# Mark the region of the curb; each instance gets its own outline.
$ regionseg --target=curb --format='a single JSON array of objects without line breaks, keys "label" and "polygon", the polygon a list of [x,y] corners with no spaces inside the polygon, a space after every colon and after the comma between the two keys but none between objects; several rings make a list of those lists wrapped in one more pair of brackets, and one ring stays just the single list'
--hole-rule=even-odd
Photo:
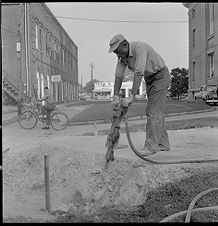
[{"label": "curb", "polygon": [[[199,113],[210,112],[216,110],[216,108],[212,108],[214,109],[210,109],[195,111],[187,112],[175,113],[165,114],[165,117],[169,117],[182,115],[193,114]],[[101,124],[111,123],[111,120],[109,119],[105,120],[96,120],[84,122],[78,122],[70,123],[70,125],[92,125],[96,123]],[[16,122],[18,118],[18,116],[13,117],[13,118],[2,121],[2,126],[3,126]],[[129,117],[128,120],[128,121],[139,120],[145,119],[148,117],[144,116],[137,116],[133,117]]]},{"label": "curb", "polygon": [[[215,108],[211,109],[209,109],[196,111],[188,112],[175,113],[165,114],[165,117],[169,117],[182,115],[193,114],[208,112],[214,111],[217,109]],[[78,122],[70,123],[70,125],[92,125],[96,123],[101,124],[111,123],[111,120],[109,119],[105,119],[107,120],[96,120],[84,122]],[[140,120],[148,118],[145,116],[134,116],[136,117],[132,117],[128,118],[128,121]]]}]

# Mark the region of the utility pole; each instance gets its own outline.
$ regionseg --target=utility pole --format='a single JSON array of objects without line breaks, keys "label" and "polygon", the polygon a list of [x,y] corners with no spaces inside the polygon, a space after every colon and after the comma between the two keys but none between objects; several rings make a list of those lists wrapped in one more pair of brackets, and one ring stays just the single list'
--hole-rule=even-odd
[{"label": "utility pole", "polygon": [[[91,68],[91,81],[93,85],[93,69],[94,67],[93,62],[90,64]],[[92,92],[91,96],[93,97],[93,89]]]},{"label": "utility pole", "polygon": [[83,87],[82,74],[81,76],[81,87]]},{"label": "utility pole", "polygon": [[91,82],[93,82],[93,70],[94,66],[92,62],[90,65],[91,67]]},{"label": "utility pole", "polygon": [[16,44],[17,56],[19,58],[20,62],[20,69],[18,77],[18,98],[17,100],[18,112],[17,112],[19,116],[21,113],[21,107],[22,89],[22,74],[23,70],[22,66],[23,56],[23,17],[24,7],[24,3],[20,3],[20,8],[21,12],[20,19],[20,23],[18,25],[17,42]]}]

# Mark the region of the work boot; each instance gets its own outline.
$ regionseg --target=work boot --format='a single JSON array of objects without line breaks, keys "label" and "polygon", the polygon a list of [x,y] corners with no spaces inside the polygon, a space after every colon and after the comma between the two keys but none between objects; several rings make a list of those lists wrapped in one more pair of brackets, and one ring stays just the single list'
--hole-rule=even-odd
[{"label": "work boot", "polygon": [[159,151],[165,152],[166,151],[170,151],[170,149],[157,148],[159,149]]},{"label": "work boot", "polygon": [[151,155],[157,153],[157,151],[152,150],[148,150],[148,149],[144,147],[144,148],[140,150],[139,154],[143,155],[141,156],[146,156]]},{"label": "work boot", "polygon": [[163,145],[159,145],[158,147],[158,151],[170,151],[170,148],[168,147],[164,147]]}]

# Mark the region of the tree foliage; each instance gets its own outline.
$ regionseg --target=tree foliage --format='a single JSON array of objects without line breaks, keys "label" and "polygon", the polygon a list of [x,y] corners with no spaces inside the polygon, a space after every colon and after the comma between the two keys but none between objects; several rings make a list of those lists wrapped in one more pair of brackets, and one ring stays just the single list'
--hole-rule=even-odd
[{"label": "tree foliage", "polygon": [[94,89],[94,82],[99,82],[99,80],[95,79],[94,78],[92,83],[92,81],[87,82],[85,86],[85,89],[87,93],[92,93],[92,92]]},{"label": "tree foliage", "polygon": [[86,93],[86,91],[85,87],[84,87],[80,84],[78,84],[79,93]]},{"label": "tree foliage", "polygon": [[177,67],[177,68],[172,69],[170,75],[171,73],[171,86],[169,92],[170,90],[170,96],[173,97],[179,98],[182,94],[186,94],[188,90],[188,85],[189,81],[188,74],[188,70],[184,68],[181,69]]}]

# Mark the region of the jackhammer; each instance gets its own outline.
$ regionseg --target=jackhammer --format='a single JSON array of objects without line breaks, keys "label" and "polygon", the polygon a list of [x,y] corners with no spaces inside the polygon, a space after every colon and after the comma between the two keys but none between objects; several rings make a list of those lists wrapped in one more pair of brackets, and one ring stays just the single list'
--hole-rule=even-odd
[{"label": "jackhammer", "polygon": [[109,161],[113,161],[114,159],[114,150],[117,146],[119,141],[120,134],[120,130],[121,122],[123,118],[126,115],[128,108],[129,107],[123,106],[123,100],[121,99],[118,107],[116,111],[115,109],[111,120],[112,122],[112,123],[109,134],[108,134],[105,146],[107,149],[105,159],[106,159],[106,163],[105,168],[107,168]]}]

